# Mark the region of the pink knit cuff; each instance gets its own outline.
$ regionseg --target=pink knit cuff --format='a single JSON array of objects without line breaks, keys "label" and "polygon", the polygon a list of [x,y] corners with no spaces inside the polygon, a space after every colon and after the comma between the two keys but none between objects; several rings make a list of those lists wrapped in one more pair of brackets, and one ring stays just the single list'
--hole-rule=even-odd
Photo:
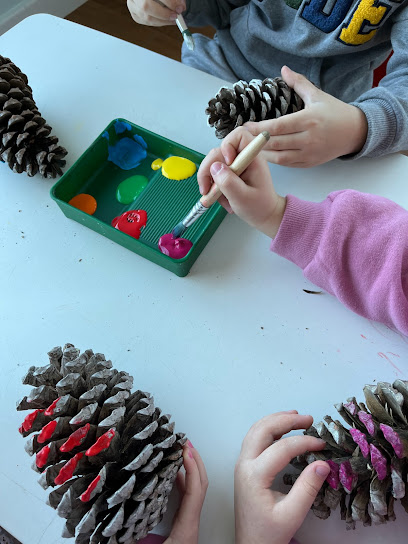
[{"label": "pink knit cuff", "polygon": [[292,195],[288,195],[284,216],[277,235],[271,244],[270,249],[274,252],[293,262],[303,269],[308,265],[313,258],[317,250],[330,210],[331,201],[327,199],[323,202],[318,203],[301,200]]}]

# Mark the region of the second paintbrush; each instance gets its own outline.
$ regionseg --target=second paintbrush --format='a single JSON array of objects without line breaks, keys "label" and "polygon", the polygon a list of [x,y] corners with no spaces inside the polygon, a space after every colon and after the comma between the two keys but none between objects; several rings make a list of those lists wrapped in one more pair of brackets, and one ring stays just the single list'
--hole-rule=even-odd
[{"label": "second paintbrush", "polygon": [[[172,238],[179,238],[183,235],[187,228],[197,221],[220,197],[223,194],[214,182],[208,194],[202,196],[192,209],[180,223],[178,223],[172,231]],[[236,175],[240,176],[254,159],[260,152],[270,138],[269,132],[265,131],[260,134],[247,146],[242,150],[229,167]]]}]

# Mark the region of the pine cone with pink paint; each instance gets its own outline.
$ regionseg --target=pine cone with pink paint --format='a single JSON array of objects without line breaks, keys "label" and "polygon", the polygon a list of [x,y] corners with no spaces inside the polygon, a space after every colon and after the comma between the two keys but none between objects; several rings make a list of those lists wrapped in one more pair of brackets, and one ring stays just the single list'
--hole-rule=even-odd
[{"label": "pine cone with pink paint", "polygon": [[183,460],[183,446],[186,441],[184,434],[174,432],[174,423],[156,407],[152,396],[139,390],[132,393],[133,379],[128,373],[114,369],[110,360],[106,360],[103,354],[87,350],[82,353],[70,343],[63,347],[57,347],[48,352],[49,364],[43,367],[31,367],[22,383],[33,386],[31,393],[20,401],[16,410],[34,409],[24,420],[19,430],[24,437],[29,437],[25,450],[34,457],[33,469],[41,474],[39,482],[44,488],[53,488],[49,496],[49,503],[66,521],[63,537],[75,537],[75,544],[130,544],[142,538],[160,522],[167,507],[168,498]]},{"label": "pine cone with pink paint", "polygon": [[[365,397],[365,403],[357,403],[355,396],[345,402],[334,406],[350,427],[343,426],[341,422],[326,415],[323,421],[305,431],[306,434],[326,440],[326,448],[319,452],[308,453],[294,459],[291,463],[300,470],[316,460],[326,461],[330,466],[331,472],[311,508],[317,517],[325,520],[340,505],[341,519],[346,521],[347,529],[355,529],[356,522],[361,521],[364,525],[381,524],[395,520],[394,501],[399,499],[408,514],[408,486],[407,482],[408,464],[408,381],[396,380],[392,385],[382,381],[375,385],[366,385],[363,390]],[[284,478],[287,484],[292,485],[298,476],[288,473]]]}]

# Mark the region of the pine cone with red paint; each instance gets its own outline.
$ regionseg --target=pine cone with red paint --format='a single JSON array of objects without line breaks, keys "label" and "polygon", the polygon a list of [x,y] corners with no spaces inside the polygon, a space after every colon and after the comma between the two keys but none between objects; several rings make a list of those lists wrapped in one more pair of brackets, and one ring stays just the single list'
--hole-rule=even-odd
[{"label": "pine cone with red paint", "polygon": [[[357,402],[355,397],[349,398],[346,403],[341,403],[334,406],[350,427],[344,427],[341,422],[326,415],[323,421],[307,430],[305,434],[321,438],[327,442],[324,451],[308,453],[294,459],[291,463],[300,470],[316,460],[326,461],[330,466],[331,472],[311,508],[317,517],[325,520],[340,504],[341,519],[345,520],[348,529],[355,529],[356,521],[362,521],[364,525],[381,524],[395,520],[394,501],[399,499],[408,514],[408,381],[396,380],[392,385],[382,381],[375,385],[366,385],[363,390],[366,404]],[[284,478],[287,484],[292,485],[298,476],[288,473]]]},{"label": "pine cone with red paint", "polygon": [[54,488],[49,497],[49,503],[66,521],[63,537],[75,537],[75,544],[130,544],[142,538],[160,522],[167,507],[168,497],[183,461],[183,446],[186,441],[185,434],[174,433],[174,423],[154,405],[154,399],[150,394],[139,391],[132,393],[133,379],[128,373],[114,369],[111,361],[105,359],[104,355],[87,350],[82,353],[70,343],[63,348],[57,347],[48,352],[49,364],[43,367],[31,367],[22,383],[33,386],[31,393],[20,401],[16,410],[34,409],[24,420],[19,430],[23,436],[30,436],[25,450],[34,457],[33,468],[41,474],[39,482],[45,488]]},{"label": "pine cone with red paint", "polygon": [[279,77],[261,80],[239,81],[234,84],[233,88],[223,87],[219,90],[216,96],[210,100],[205,112],[208,116],[208,124],[215,127],[217,137],[221,139],[228,135],[231,131],[249,121],[260,121],[278,118],[284,115],[296,112],[304,108],[304,104],[300,96]]},{"label": "pine cone with red paint", "polygon": [[28,78],[10,59],[0,56],[0,161],[5,162],[16,173],[26,172],[30,178],[38,172],[45,178],[51,179],[62,174],[62,169],[67,162],[63,159],[67,154],[67,150],[58,144],[58,138],[50,135],[52,130],[40,113],[33,98],[32,90],[28,83]]}]

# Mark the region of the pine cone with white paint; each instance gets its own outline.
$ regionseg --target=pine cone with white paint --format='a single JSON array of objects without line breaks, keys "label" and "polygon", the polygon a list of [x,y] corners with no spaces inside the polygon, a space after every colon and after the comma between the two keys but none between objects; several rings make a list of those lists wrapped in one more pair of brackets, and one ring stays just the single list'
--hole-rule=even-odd
[{"label": "pine cone with white paint", "polygon": [[49,364],[43,367],[31,367],[22,382],[34,387],[29,395],[20,401],[16,410],[34,409],[24,420],[19,430],[23,436],[29,436],[25,451],[34,456],[33,469],[42,474],[39,481],[44,488],[55,487],[49,496],[49,503],[66,521],[63,537],[75,537],[75,544],[130,544],[142,538],[160,522],[167,507],[168,497],[183,461],[183,446],[186,441],[184,434],[174,432],[174,423],[170,423],[170,417],[154,406],[154,399],[150,394],[139,391],[132,393],[133,379],[128,373],[114,369],[111,361],[106,361],[104,355],[88,350],[82,353],[70,343],[63,348],[57,347],[48,352]]},{"label": "pine cone with white paint", "polygon": [[291,88],[286,83],[281,77],[275,77],[262,80],[240,81],[234,84],[232,89],[228,87],[222,87],[214,98],[210,100],[205,112],[208,116],[208,124],[215,127],[217,137],[221,139],[228,135],[231,131],[249,121],[260,121],[277,118],[287,114],[296,112],[304,108],[304,103],[297,93]]}]

